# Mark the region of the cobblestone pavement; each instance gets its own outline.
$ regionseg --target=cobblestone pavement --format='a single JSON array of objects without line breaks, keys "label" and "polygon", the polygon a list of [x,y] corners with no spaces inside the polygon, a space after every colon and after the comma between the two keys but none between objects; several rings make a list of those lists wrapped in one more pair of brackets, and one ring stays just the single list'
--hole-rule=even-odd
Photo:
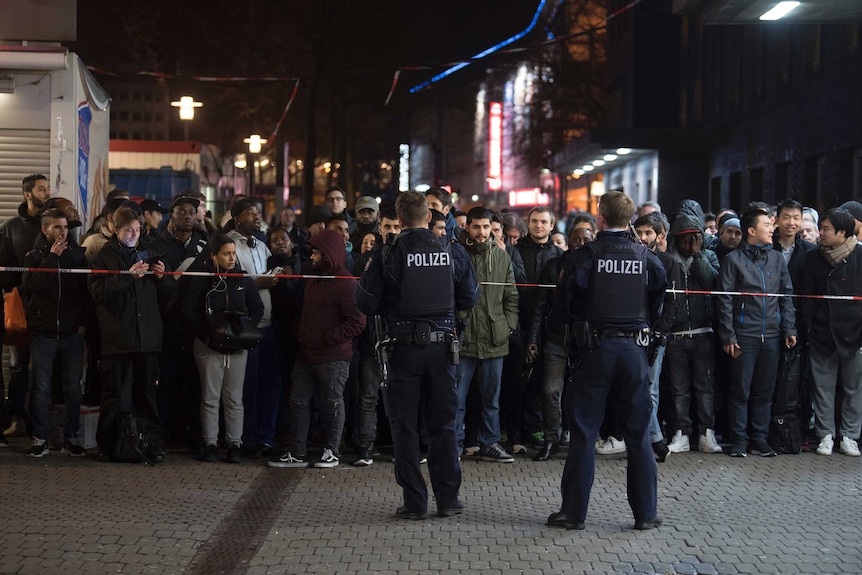
[{"label": "cobblestone pavement", "polygon": [[153,467],[100,462],[96,457],[71,458],[54,451],[43,459],[26,458],[24,439],[13,439],[13,447],[0,450],[0,573],[35,574],[74,573],[138,573],[153,574],[410,573],[557,574],[588,573],[709,574],[722,573],[862,573],[862,547],[860,543],[862,460],[841,455],[732,459],[724,455],[676,454],[659,467],[659,512],[666,522],[660,530],[636,532],[625,498],[625,456],[600,457],[586,531],[551,529],[543,523],[559,504],[558,487],[564,459],[540,463],[520,458],[511,466],[465,459],[462,498],[468,506],[461,516],[416,522],[396,520],[391,516],[401,499],[389,458],[381,455],[370,468],[300,469],[269,469],[258,459],[239,465],[199,463],[180,453],[170,453],[166,463]]}]

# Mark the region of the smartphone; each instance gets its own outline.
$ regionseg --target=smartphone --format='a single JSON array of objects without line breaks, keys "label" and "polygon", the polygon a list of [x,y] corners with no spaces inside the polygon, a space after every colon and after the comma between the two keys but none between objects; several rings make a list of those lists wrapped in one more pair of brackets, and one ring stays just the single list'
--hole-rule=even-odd
[{"label": "smartphone", "polygon": [[153,266],[160,261],[161,257],[162,256],[156,255],[152,256],[148,256],[144,261],[151,267]]}]

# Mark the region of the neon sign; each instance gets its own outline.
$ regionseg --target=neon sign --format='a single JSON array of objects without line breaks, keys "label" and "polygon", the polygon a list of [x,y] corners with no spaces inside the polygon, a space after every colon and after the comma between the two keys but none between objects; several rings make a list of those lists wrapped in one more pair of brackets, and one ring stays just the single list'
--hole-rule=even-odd
[{"label": "neon sign", "polygon": [[489,125],[488,148],[488,189],[492,191],[498,191],[502,189],[502,102],[490,102]]}]

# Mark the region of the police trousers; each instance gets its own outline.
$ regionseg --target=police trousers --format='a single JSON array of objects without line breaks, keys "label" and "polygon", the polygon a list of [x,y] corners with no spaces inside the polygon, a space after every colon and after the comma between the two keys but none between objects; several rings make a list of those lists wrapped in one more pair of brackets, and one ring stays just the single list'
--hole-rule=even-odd
[{"label": "police trousers", "polygon": [[657,469],[650,441],[649,426],[652,409],[649,384],[646,348],[637,346],[633,338],[609,337],[601,340],[594,350],[583,355],[564,397],[564,412],[570,427],[570,446],[562,480],[562,502],[561,511],[574,521],[582,521],[586,518],[590,494],[595,474],[595,444],[604,415],[606,402],[609,396],[615,407],[620,428],[627,447],[627,490],[629,503],[636,521],[651,519],[657,515]]},{"label": "police trousers", "polygon": [[[438,509],[455,507],[462,478],[455,428],[458,399],[454,366],[449,365],[446,343],[431,343],[424,347],[409,344],[395,346],[392,351],[389,383],[384,393],[384,402],[389,419],[394,447],[396,480],[403,492],[404,506],[411,512],[427,512],[428,490],[420,469],[420,440],[418,431],[420,408],[424,415],[428,449],[428,470]],[[425,402],[420,407],[420,399]]]}]

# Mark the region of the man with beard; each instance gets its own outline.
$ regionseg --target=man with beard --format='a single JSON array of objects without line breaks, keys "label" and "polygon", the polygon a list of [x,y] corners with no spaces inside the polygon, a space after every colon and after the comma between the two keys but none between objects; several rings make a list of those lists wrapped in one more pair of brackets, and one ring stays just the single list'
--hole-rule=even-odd
[{"label": "man with beard", "polygon": [[[87,455],[77,436],[80,425],[81,388],[80,383],[83,368],[85,313],[93,308],[86,288],[86,276],[80,274],[27,272],[23,274],[21,290],[27,301],[27,322],[31,340],[30,346],[36,360],[33,364],[34,374],[30,405],[33,441],[28,456],[41,457],[48,453],[48,440],[51,435],[49,423],[49,407],[51,403],[51,388],[55,359],[60,358],[65,407],[64,440],[62,452],[75,456]],[[26,254],[23,265],[29,268],[66,269],[85,269],[89,267],[83,249],[68,242],[68,223],[64,213],[55,208],[42,213],[41,233],[32,250]]]},{"label": "man with beard", "polygon": [[[199,404],[200,400],[200,390],[197,366],[192,355],[194,336],[186,326],[170,322],[165,325],[163,351],[160,355],[160,384],[158,388],[158,400],[160,413],[169,441],[174,444],[185,444],[193,453],[197,451],[201,433]],[[206,248],[206,237],[196,227],[196,215],[200,200],[186,195],[178,195],[171,204],[169,222],[156,239],[150,242],[148,252],[149,256],[159,256],[171,270],[185,271]],[[166,317],[181,317],[180,296],[167,304]],[[142,205],[146,214],[146,200]]]},{"label": "man with beard", "polygon": [[350,235],[349,241],[358,250],[363,238],[367,233],[378,231],[378,225],[379,207],[376,200],[369,196],[363,196],[357,200],[355,208],[356,218],[356,226],[354,231]]},{"label": "man with beard", "polygon": [[[50,189],[47,177],[41,174],[32,174],[22,180],[23,201],[18,207],[18,216],[9,219],[0,226],[0,232],[10,241],[15,260],[13,265],[23,261],[25,254],[32,249],[41,229],[40,215],[45,203],[50,197]],[[28,345],[16,345],[10,347],[10,358],[9,411],[10,425],[3,435],[24,435],[26,428],[27,415],[25,403],[27,393],[29,377],[30,350]]]},{"label": "man with beard", "polygon": [[464,442],[464,421],[468,405],[467,396],[475,374],[479,394],[479,413],[472,414],[478,423],[478,458],[485,461],[504,463],[514,463],[514,458],[499,445],[500,435],[499,398],[503,361],[509,350],[508,339],[517,327],[518,315],[518,293],[514,285],[514,273],[512,263],[505,251],[499,248],[491,237],[491,212],[482,206],[471,209],[467,214],[467,229],[461,233],[460,241],[468,254],[479,281],[484,283],[476,307],[459,313],[459,318],[466,327],[462,335],[461,360],[456,370],[459,398],[456,432],[460,443]]},{"label": "man with beard", "polygon": [[273,446],[273,442],[281,383],[281,378],[278,361],[273,360],[278,352],[279,345],[272,323],[272,301],[270,289],[280,281],[270,273],[266,263],[272,254],[265,243],[256,238],[262,225],[261,214],[256,203],[249,199],[243,199],[233,204],[231,211],[235,228],[226,234],[235,241],[238,260],[241,268],[250,274],[263,274],[254,280],[264,306],[264,313],[258,327],[263,335],[259,345],[248,354],[243,396],[244,408],[243,454],[247,456],[261,455],[267,458],[278,456],[278,452]]},{"label": "man with beard", "polygon": [[[300,348],[292,374],[292,387],[290,395],[290,422],[292,443],[290,449],[267,463],[273,467],[307,467],[307,440],[311,416],[311,401],[316,395],[321,426],[325,439],[323,452],[319,460],[313,463],[313,467],[329,468],[339,465],[339,447],[345,421],[344,390],[352,357],[352,340],[365,328],[365,317],[353,306],[353,293],[358,283],[355,279],[311,279],[306,282],[303,310],[298,329]],[[316,275],[350,276],[345,265],[345,243],[342,235],[333,230],[324,230],[309,239],[307,243],[311,248],[312,271]]]}]

